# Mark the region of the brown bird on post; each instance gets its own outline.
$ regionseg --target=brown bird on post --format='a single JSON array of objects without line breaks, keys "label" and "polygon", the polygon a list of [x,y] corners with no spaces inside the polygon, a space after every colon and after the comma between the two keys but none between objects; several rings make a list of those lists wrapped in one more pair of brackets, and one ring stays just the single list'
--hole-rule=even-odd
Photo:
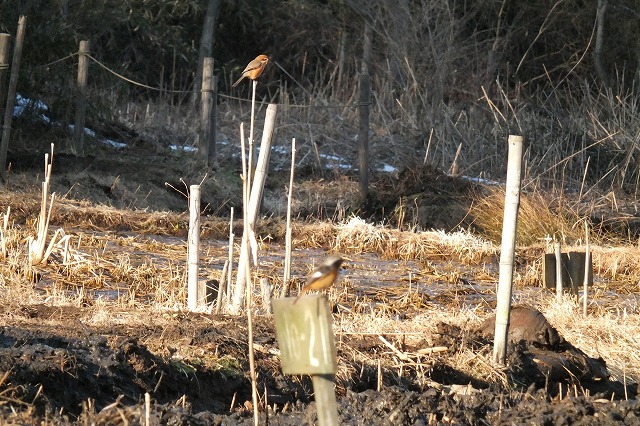
[{"label": "brown bird on post", "polygon": [[256,80],[260,76],[269,60],[266,55],[261,54],[249,63],[245,68],[240,77],[231,87],[235,87],[246,77],[252,80]]},{"label": "brown bird on post", "polygon": [[339,256],[333,255],[326,258],[322,265],[321,265],[308,277],[304,287],[302,289],[294,302],[294,304],[299,300],[301,296],[311,290],[320,290],[330,288],[338,277],[341,265],[343,263],[344,259]]}]

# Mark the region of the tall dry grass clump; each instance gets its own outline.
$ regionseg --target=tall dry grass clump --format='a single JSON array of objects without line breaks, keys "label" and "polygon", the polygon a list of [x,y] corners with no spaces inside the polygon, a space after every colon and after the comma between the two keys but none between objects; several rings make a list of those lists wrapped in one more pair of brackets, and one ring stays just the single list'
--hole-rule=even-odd
[{"label": "tall dry grass clump", "polygon": [[[519,245],[528,245],[539,244],[552,239],[573,243],[584,238],[583,220],[579,213],[573,209],[566,199],[537,191],[521,194],[518,218],[517,241]],[[499,242],[501,238],[505,196],[504,189],[494,187],[486,190],[481,194],[477,195],[471,208],[469,220],[472,224],[482,235],[495,242]]]},{"label": "tall dry grass clump", "polygon": [[484,259],[497,253],[497,247],[490,242],[467,231],[461,231],[449,233],[442,231],[403,231],[369,223],[358,217],[353,217],[348,222],[336,225],[337,231],[333,248],[341,253],[358,254],[366,252],[377,253],[387,258],[408,260],[413,259],[427,260],[444,259],[453,257],[468,264],[477,263]]}]

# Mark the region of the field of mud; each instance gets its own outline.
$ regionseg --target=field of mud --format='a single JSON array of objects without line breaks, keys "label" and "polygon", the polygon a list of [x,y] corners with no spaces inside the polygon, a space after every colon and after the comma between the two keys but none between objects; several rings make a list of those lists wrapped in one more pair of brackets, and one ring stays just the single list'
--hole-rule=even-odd
[{"label": "field of mud", "polygon": [[[1,415],[4,422],[20,424],[147,424],[198,425],[221,424],[253,424],[251,390],[248,372],[246,318],[106,306],[58,307],[39,304],[22,307],[16,311],[4,310],[0,338],[0,371],[4,372],[0,386]],[[349,360],[352,349],[374,356],[389,351],[375,336],[341,336],[338,340],[339,365],[348,364],[351,374],[336,377],[340,421],[345,425],[378,424],[410,425],[419,424],[568,424],[640,424],[640,405],[636,399],[636,387],[609,380],[604,361],[590,358],[566,342],[535,313],[515,308],[515,315],[524,314],[524,319],[512,318],[512,338],[519,343],[509,345],[509,365],[504,373],[508,382],[500,386],[485,377],[473,377],[461,372],[450,361],[451,353],[469,345],[481,357],[490,358],[492,344],[484,331],[492,329],[491,320],[471,331],[440,322],[435,335],[422,337],[435,346],[445,345],[450,353],[422,357],[419,364],[407,362],[401,376],[395,368],[385,368],[379,389],[377,365]],[[310,378],[282,375],[272,317],[258,316],[254,329],[261,417],[273,425],[313,424],[317,420]]]},{"label": "field of mud", "polygon": [[[61,159],[69,173],[56,178],[53,187],[67,196],[96,193],[104,197],[94,201],[64,202],[55,209],[52,221],[73,236],[75,265],[62,265],[59,254],[27,275],[20,264],[8,261],[2,275],[0,319],[0,422],[10,424],[45,425],[90,424],[117,425],[253,425],[253,409],[249,370],[247,317],[186,312],[183,287],[165,290],[173,295],[158,301],[160,288],[183,285],[185,215],[111,209],[103,204],[126,207],[127,200],[146,203],[144,208],[175,208],[183,199],[173,191],[170,200],[157,192],[141,197],[133,178],[141,163],[113,161]],[[491,317],[494,311],[498,259],[494,251],[486,256],[472,247],[465,252],[470,261],[444,252],[434,243],[431,254],[400,260],[392,254],[365,250],[347,236],[341,239],[327,232],[329,225],[304,233],[297,227],[293,274],[299,282],[330,248],[343,250],[346,258],[342,281],[330,293],[338,354],[336,385],[339,418],[344,425],[467,425],[510,424],[579,425],[640,424],[637,379],[611,370],[603,358],[587,356],[593,347],[573,345],[529,305],[545,304],[552,294],[536,285],[520,284],[513,296],[523,308],[514,309],[507,368],[492,365]],[[254,341],[261,423],[275,425],[318,424],[310,377],[282,375],[273,317],[259,308],[254,318]],[[468,184],[439,173],[410,183],[396,180],[394,186],[419,192],[441,212],[427,217],[453,228],[464,215]],[[217,222],[206,219],[203,224],[202,269],[209,274],[219,274],[226,255],[226,242]],[[279,225],[262,223],[263,246],[261,276],[279,276],[283,261]],[[607,290],[591,309],[598,312],[638,315],[638,296],[619,295]],[[32,225],[38,206],[8,193],[2,199],[14,209],[13,224],[21,233]],[[344,180],[326,182],[325,207],[335,208],[339,197],[349,198]],[[97,167],[124,177],[106,186],[93,174]],[[209,204],[222,206],[228,194],[208,191]],[[536,259],[520,257],[519,274]],[[13,249],[20,251],[26,237],[18,236]],[[428,353],[421,349],[444,347],[442,352]],[[373,332],[367,327],[380,324]]]}]

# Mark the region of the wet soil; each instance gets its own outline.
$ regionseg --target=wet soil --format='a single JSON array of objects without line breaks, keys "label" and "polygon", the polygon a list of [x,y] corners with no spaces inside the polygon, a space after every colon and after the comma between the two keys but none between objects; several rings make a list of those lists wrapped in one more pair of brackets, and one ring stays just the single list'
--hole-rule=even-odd
[{"label": "wet soil", "polygon": [[[108,308],[109,325],[91,325],[98,314],[95,307],[57,307],[31,304],[12,312],[5,310],[0,331],[0,371],[6,372],[0,383],[0,418],[7,422],[38,424],[45,419],[48,424],[144,424],[146,415],[152,424],[202,425],[217,424],[253,424],[251,390],[248,372],[246,319],[212,315]],[[559,346],[562,339],[543,326],[537,336],[546,335],[546,341],[527,342],[523,340],[509,346],[508,386],[491,385],[482,378],[462,374],[449,364],[449,356],[436,356],[429,361],[430,371],[428,382],[419,381],[409,372],[401,377],[389,371],[385,372],[382,389],[377,390],[375,365],[360,364],[351,377],[337,379],[338,410],[342,424],[392,424],[396,425],[437,424],[481,425],[486,424],[640,424],[640,404],[635,399],[635,389],[628,387],[626,400],[622,384],[608,381],[603,361],[588,358],[577,348]],[[284,376],[279,367],[278,349],[271,316],[259,316],[255,322],[257,372],[263,422],[267,405],[270,425],[313,424],[317,422],[311,382],[308,377]],[[452,350],[471,343],[479,353],[487,353],[491,346],[481,330],[464,330],[442,322],[432,340],[437,344],[447,344]],[[555,375],[531,362],[546,355],[556,357],[568,350],[605,370],[581,370],[583,374]],[[364,339],[343,340],[339,346],[339,358],[345,354],[343,345],[350,345],[363,352],[376,352],[378,343]],[[145,404],[145,393],[149,395],[149,404]]]},{"label": "wet soil", "polygon": [[[151,424],[184,425],[253,425],[246,318],[154,310],[140,305],[134,308],[88,302],[73,306],[53,306],[46,304],[10,304],[0,309],[0,423],[64,425],[69,424]],[[336,380],[339,418],[344,425],[459,425],[518,424],[579,425],[640,424],[640,409],[635,386],[610,381],[603,361],[587,357],[580,349],[571,346],[534,313],[532,318],[514,322],[537,327],[521,330],[509,345],[509,365],[504,371],[507,382],[501,384],[457,370],[450,352],[469,345],[483,358],[493,350],[487,331],[491,329],[491,320],[478,330],[464,329],[442,322],[434,335],[424,335],[425,340],[451,348],[447,355],[435,354],[419,366],[383,370],[379,387],[377,363],[350,359],[353,350],[371,355],[372,361],[381,350],[380,341],[370,336],[341,338],[338,347],[339,364],[349,367]],[[164,182],[183,189],[180,179],[197,184],[202,178],[201,168],[190,169],[179,155],[162,152],[143,158],[141,152],[122,152],[78,158],[62,155],[56,159],[54,190],[69,197],[121,208],[186,211],[186,198]],[[328,192],[323,207],[329,214],[347,200],[347,211],[388,212],[414,205],[423,216],[401,214],[407,225],[453,229],[465,215],[470,185],[426,167],[394,177],[383,177],[372,184],[378,195],[365,205],[354,201],[356,191],[344,190],[341,199]],[[317,417],[310,378],[282,375],[272,317],[264,315],[255,318],[255,349],[261,422],[276,425],[317,424]],[[211,213],[225,214],[231,206],[239,207],[239,164],[233,164],[206,182],[204,201]],[[31,174],[36,186],[40,180],[41,155],[11,154],[15,173]],[[298,206],[298,217],[312,212],[311,204]],[[285,174],[273,187],[273,193],[283,192]],[[358,187],[338,180],[326,184]],[[20,187],[18,179],[11,178],[8,187]],[[384,195],[407,195],[404,201]],[[400,218],[388,215],[400,226]],[[315,185],[309,192],[319,196]]]}]

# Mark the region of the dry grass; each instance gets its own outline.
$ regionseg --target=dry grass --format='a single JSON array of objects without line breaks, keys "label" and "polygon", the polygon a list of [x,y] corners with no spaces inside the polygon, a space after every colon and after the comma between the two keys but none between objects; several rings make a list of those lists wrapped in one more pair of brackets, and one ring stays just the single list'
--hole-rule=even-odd
[{"label": "dry grass", "polygon": [[[522,246],[537,244],[550,238],[566,242],[572,242],[584,239],[584,231],[581,219],[582,215],[570,206],[568,200],[538,191],[521,194],[520,205],[518,216],[517,243]],[[473,225],[477,227],[482,235],[497,243],[501,241],[505,192],[500,188],[490,188],[476,198],[470,212]]]},{"label": "dry grass", "polygon": [[606,362],[613,379],[616,380],[640,383],[640,329],[640,313],[637,309],[633,312],[600,309],[596,306],[590,308],[591,314],[585,319],[581,314],[581,305],[573,298],[565,298],[561,304],[557,304],[551,296],[546,302],[538,306],[550,322],[568,341],[592,357],[602,357]]},{"label": "dry grass", "polygon": [[[466,230],[454,233],[403,231],[369,223],[355,217],[337,225],[326,222],[312,224],[297,222],[294,229],[294,246],[312,248],[323,247],[354,257],[344,284],[332,290],[331,296],[341,308],[334,322],[342,354],[340,375],[345,381],[358,375],[357,369],[367,367],[371,375],[380,366],[385,387],[404,374],[410,374],[419,382],[430,383],[429,372],[435,356],[471,376],[506,384],[505,376],[491,365],[489,355],[464,347],[448,352],[421,356],[416,350],[430,347],[436,324],[441,321],[469,329],[480,323],[491,303],[468,306],[457,301],[457,296],[476,289],[460,287],[461,266],[497,262],[498,246]],[[52,223],[76,230],[71,235],[70,261],[64,263],[60,252],[55,250],[49,263],[35,267],[28,266],[26,242],[35,225],[29,214],[37,214],[36,200],[27,195],[3,200],[12,203],[12,222],[3,234],[7,252],[6,267],[2,269],[0,296],[8,307],[44,302],[51,305],[92,306],[87,321],[92,324],[132,322],[131,313],[113,314],[119,310],[153,311],[158,316],[184,309],[186,298],[184,268],[186,248],[184,238],[170,236],[181,233],[182,215],[170,213],[132,212],[62,200],[54,208]],[[593,294],[600,305],[592,305],[587,320],[580,319],[578,304],[569,298],[559,307],[545,297],[527,301],[537,305],[568,340],[592,356],[603,356],[616,378],[626,377],[630,381],[640,381],[637,352],[640,318],[639,307],[619,310],[604,294],[608,290],[629,293],[638,291],[640,252],[636,246],[610,248],[596,245],[593,249],[595,273],[602,281],[595,286]],[[395,286],[359,289],[353,279],[360,273],[357,256],[374,256],[401,261],[420,260],[422,286],[440,282],[451,286],[451,291],[441,298],[429,299],[413,285],[410,271],[385,269],[383,274],[391,275]],[[518,269],[516,280],[519,288],[539,285],[540,269],[539,258],[545,250],[543,244],[532,247],[520,247],[525,265]],[[356,336],[375,341],[376,351],[363,351],[347,343]],[[278,283],[280,279],[279,263],[271,261],[260,273]],[[211,235],[226,235],[226,221],[213,220],[205,222]],[[211,262],[226,258],[226,248],[211,245],[206,253]],[[531,223],[543,223],[549,214],[543,209],[530,208]],[[497,281],[495,273],[482,268],[473,278],[480,282]],[[117,289],[122,291],[113,299],[95,299],[95,290]],[[277,256],[279,246],[263,243],[271,256]],[[437,263],[456,261],[449,269]],[[35,285],[32,278],[39,275],[44,279]],[[308,270],[300,265],[298,272],[304,275]],[[124,232],[108,231],[120,227]],[[373,277],[382,273],[372,269]]]},{"label": "dry grass", "polygon": [[[458,326],[465,332],[473,329],[492,313],[474,308],[461,308],[453,304],[420,309],[415,315],[399,316],[392,308],[372,310],[366,308],[363,313],[344,312],[336,317],[334,325],[338,342],[340,350],[344,352],[341,358],[340,373],[345,378],[353,375],[353,364],[362,363],[374,369],[380,362],[385,371],[401,376],[403,370],[428,371],[436,358],[471,376],[506,386],[507,381],[503,373],[492,364],[492,354],[487,352],[480,353],[469,347],[452,348],[448,351],[427,356],[419,355],[417,349],[432,347],[430,339],[436,332],[436,326],[441,322]],[[529,303],[539,309],[568,341],[592,357],[602,357],[606,362],[613,380],[640,383],[640,367],[637,348],[640,344],[640,309],[633,312],[619,312],[595,309],[586,319],[581,316],[581,307],[574,298],[568,297],[559,305],[555,302],[555,295],[549,294]],[[355,349],[351,343],[355,341],[368,342],[368,347],[379,349],[366,351]],[[380,342],[378,336],[383,336],[392,343],[393,349]],[[429,381],[426,375],[424,381]]]},{"label": "dry grass", "polygon": [[465,263],[477,263],[497,253],[496,246],[485,240],[466,231],[447,233],[440,231],[427,231],[423,232],[411,231],[402,231],[368,223],[360,218],[354,217],[347,222],[336,226],[337,232],[333,249],[340,252],[357,254],[367,252],[378,253],[390,259],[419,259],[424,260],[449,258],[453,257]]}]

